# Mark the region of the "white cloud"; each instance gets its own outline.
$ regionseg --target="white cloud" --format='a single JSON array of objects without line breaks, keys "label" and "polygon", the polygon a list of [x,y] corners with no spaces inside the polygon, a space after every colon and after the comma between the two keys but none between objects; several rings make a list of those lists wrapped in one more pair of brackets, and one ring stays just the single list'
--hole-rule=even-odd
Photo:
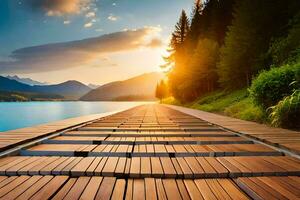
[{"label": "white cloud", "polygon": [[93,26],[93,23],[91,22],[89,22],[85,24],[84,25],[85,28],[89,28]]},{"label": "white cloud", "polygon": [[70,20],[66,20],[62,23],[66,25],[67,25],[71,23],[71,21]]},{"label": "white cloud", "polygon": [[95,12],[88,12],[86,15],[87,18],[95,17],[96,16]]},{"label": "white cloud", "polygon": [[90,7],[90,4],[92,4],[92,0],[27,0],[23,2],[25,2],[30,6],[35,9],[39,9],[44,11],[48,16],[58,16],[69,15],[78,14],[86,8]]},{"label": "white cloud", "polygon": [[116,3],[113,3],[112,6],[116,6]]},{"label": "white cloud", "polygon": [[67,42],[46,44],[38,46],[28,47],[13,51],[9,56],[10,60],[4,60],[0,61],[0,73],[27,73],[44,72],[60,70],[82,66],[90,65],[101,57],[113,54],[119,52],[126,52],[144,48],[153,49],[158,47],[160,43],[157,36],[159,29],[154,27],[145,27],[140,29],[117,32],[96,37]]},{"label": "white cloud", "polygon": [[113,21],[117,21],[118,19],[118,17],[113,15],[114,14],[110,14],[107,18],[108,20]]}]

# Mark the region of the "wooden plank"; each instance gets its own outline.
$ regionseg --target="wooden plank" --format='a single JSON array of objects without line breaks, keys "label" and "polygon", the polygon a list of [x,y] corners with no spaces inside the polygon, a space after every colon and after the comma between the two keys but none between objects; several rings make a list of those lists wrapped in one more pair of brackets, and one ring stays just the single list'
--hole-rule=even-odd
[{"label": "wooden plank", "polygon": [[110,198],[112,194],[113,190],[116,180],[116,178],[114,177],[104,177],[101,184],[97,194],[95,198],[96,199],[106,200],[110,199]]},{"label": "wooden plank", "polygon": [[283,186],[277,183],[277,182],[272,180],[272,178],[268,177],[259,177],[257,178],[266,184],[270,186],[275,190],[279,192],[284,196],[289,199],[295,199],[300,198],[295,195],[297,194],[294,194],[290,191],[285,188],[286,187],[281,187]]},{"label": "wooden plank", "polygon": [[127,182],[126,194],[125,199],[128,200],[132,200],[133,196],[133,179],[128,179]]},{"label": "wooden plank", "polygon": [[61,170],[62,170],[68,165],[73,162],[76,158],[75,157],[71,157],[69,158],[68,158],[63,162],[57,166],[52,170],[52,174],[55,175],[59,175],[61,174]]},{"label": "wooden plank", "polygon": [[135,178],[136,178],[140,177],[141,171],[141,158],[139,157],[133,157],[131,160],[130,175],[130,177]]},{"label": "wooden plank", "polygon": [[141,175],[144,177],[151,177],[151,161],[150,157],[141,157]]},{"label": "wooden plank", "polygon": [[217,177],[218,173],[214,169],[207,161],[205,158],[201,157],[198,157],[196,158],[199,163],[201,166],[204,172],[204,177]]},{"label": "wooden plank", "polygon": [[40,179],[43,177],[41,176],[35,176],[31,177],[25,181],[25,182],[18,186],[14,189],[5,195],[3,197],[1,194],[3,200],[4,199],[15,199],[29,188]]},{"label": "wooden plank", "polygon": [[275,198],[272,194],[272,192],[264,190],[265,189],[261,186],[263,185],[256,185],[254,182],[247,178],[243,178],[243,179],[238,178],[236,181],[239,187],[244,191],[250,196],[253,198],[258,199],[267,199],[274,200],[278,198],[276,196]]},{"label": "wooden plank", "polygon": [[18,163],[22,163],[22,162],[27,160],[31,158],[28,157],[18,157],[18,158],[0,167],[0,175],[5,175],[5,171],[10,168],[14,166],[20,164]]},{"label": "wooden plank", "polygon": [[158,198],[160,200],[167,200],[167,197],[164,189],[163,184],[161,179],[155,179],[156,183],[156,186]]},{"label": "wooden plank", "polygon": [[53,171],[56,167],[65,162],[67,162],[68,157],[61,157],[59,158],[53,162],[41,169],[39,172],[41,175],[49,175],[53,174]]},{"label": "wooden plank", "polygon": [[4,186],[0,188],[0,197],[2,197],[15,188],[20,185],[31,177],[27,176],[21,176],[19,177],[18,177],[9,183]]},{"label": "wooden plank", "polygon": [[47,185],[42,188],[30,198],[33,199],[37,199],[35,200],[42,199],[47,199],[51,197],[68,179],[68,177],[66,176],[55,176],[51,181],[47,183]]},{"label": "wooden plank", "polygon": [[157,157],[152,157],[150,158],[151,162],[152,176],[155,177],[162,177],[163,173],[163,169],[159,158]]},{"label": "wooden plank", "polygon": [[191,199],[190,198],[190,197],[186,188],[182,179],[176,179],[177,185],[179,189],[182,199],[187,200]]},{"label": "wooden plank", "polygon": [[266,191],[268,191],[268,193],[273,195],[275,197],[281,199],[286,199],[281,193],[275,190],[271,187],[263,182],[257,178],[256,177],[254,178],[245,178],[251,180],[253,182],[261,188],[262,188]]},{"label": "wooden plank", "polygon": [[100,162],[102,158],[103,157],[96,157],[90,165],[86,170],[86,174],[87,176],[91,176],[94,175],[94,171]]},{"label": "wooden plank", "polygon": [[28,189],[17,198],[19,200],[29,199],[31,197],[47,184],[49,182],[53,179],[53,176],[44,176],[35,183]]},{"label": "wooden plank", "polygon": [[179,178],[183,178],[184,176],[183,175],[183,171],[181,169],[180,165],[178,163],[176,158],[171,158],[171,160],[176,171],[177,176],[176,174],[176,176]]},{"label": "wooden plank", "polygon": [[210,188],[213,193],[216,197],[218,199],[231,200],[231,198],[227,193],[222,187],[216,179],[205,179],[205,180],[207,184]]},{"label": "wooden plank", "polygon": [[101,174],[106,162],[107,162],[108,158],[109,157],[103,157],[96,168],[95,167],[94,174],[95,175],[99,175],[97,176],[101,175]]},{"label": "wooden plank", "polygon": [[35,157],[36,159],[32,162],[28,164],[23,167],[12,169],[14,168],[7,169],[11,172],[6,173],[12,175],[18,174],[16,175],[27,175],[29,174],[29,170],[35,166],[43,162],[47,159],[49,158],[45,157]]},{"label": "wooden plank", "polygon": [[145,188],[144,179],[134,179],[133,184],[133,200],[136,200],[145,199]]},{"label": "wooden plank", "polygon": [[5,178],[2,182],[1,180],[0,187],[1,188],[8,184],[17,178],[17,176],[11,176],[13,177],[9,177]]},{"label": "wooden plank", "polygon": [[116,182],[113,193],[111,199],[112,200],[116,200],[123,199],[125,191],[126,183],[127,182],[123,179],[118,179]]},{"label": "wooden plank", "polygon": [[162,180],[165,190],[166,194],[168,199],[180,200],[182,199],[178,188],[175,179],[164,179]]},{"label": "wooden plank", "polygon": [[90,177],[79,177],[75,183],[64,198],[64,199],[69,200],[79,199],[79,198],[87,185],[90,180]]},{"label": "wooden plank", "polygon": [[231,180],[227,179],[218,179],[219,184],[223,187],[225,191],[229,194],[232,199],[236,200],[240,200],[249,199],[240,189],[235,186],[235,185]]},{"label": "wooden plank", "polygon": [[64,198],[68,193],[75,183],[77,179],[78,178],[70,178],[66,184],[61,188],[53,198],[52,200],[60,200]]},{"label": "wooden plank", "polygon": [[205,159],[215,170],[218,174],[218,177],[227,177],[229,172],[228,171],[221,163],[216,160],[216,158],[206,157],[205,158]]},{"label": "wooden plank", "polygon": [[76,158],[62,169],[61,172],[62,175],[68,175],[70,174],[70,170],[80,162],[83,158],[81,157],[76,157]]},{"label": "wooden plank", "polygon": [[217,200],[216,196],[215,196],[213,191],[211,191],[210,187],[208,185],[205,180],[206,179],[198,179],[194,181],[196,184],[198,188],[198,189],[205,200],[206,199]]},{"label": "wooden plank", "polygon": [[155,179],[153,178],[147,178],[143,179],[145,180],[145,196],[146,200],[155,200],[157,199],[157,195],[156,188]]},{"label": "wooden plank", "polygon": [[117,157],[109,157],[107,160],[107,161],[103,169],[101,174],[104,176],[114,176],[114,174],[118,161],[119,158]]},{"label": "wooden plank", "polygon": [[72,176],[83,176],[87,173],[85,173],[88,168],[94,160],[96,158],[92,157],[87,157],[85,158],[84,158],[71,169],[71,171],[70,171]]},{"label": "wooden plank", "polygon": [[192,200],[197,200],[204,199],[197,187],[194,181],[190,179],[186,179],[185,178],[184,183],[186,187],[190,197],[191,197]]},{"label": "wooden plank", "polygon": [[164,177],[169,178],[175,178],[177,175],[176,171],[174,167],[170,158],[168,157],[160,157],[161,164],[164,172]]},{"label": "wooden plank", "polygon": [[89,182],[86,187],[82,193],[80,197],[80,199],[91,200],[93,200],[95,197],[102,181],[104,179],[101,177],[91,177],[90,181]]},{"label": "wooden plank", "polygon": [[205,174],[204,171],[201,166],[198,162],[196,158],[194,157],[185,157],[184,160],[186,161],[193,173],[193,177],[196,178],[204,177]]},{"label": "wooden plank", "polygon": [[126,165],[127,159],[128,158],[120,157],[117,164],[114,174],[116,175],[114,176],[120,177],[124,177]]},{"label": "wooden plank", "polygon": [[177,158],[176,157],[177,161],[179,164],[183,173],[184,178],[193,178],[194,176],[193,172],[192,171],[187,163],[184,158],[178,157]]}]

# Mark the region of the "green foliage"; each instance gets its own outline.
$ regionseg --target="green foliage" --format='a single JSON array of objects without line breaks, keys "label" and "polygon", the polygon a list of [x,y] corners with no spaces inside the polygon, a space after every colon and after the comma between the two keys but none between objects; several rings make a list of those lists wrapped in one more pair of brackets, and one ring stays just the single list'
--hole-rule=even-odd
[{"label": "green foliage", "polygon": [[288,32],[288,35],[277,39],[272,43],[268,53],[269,53],[272,58],[272,64],[275,65],[280,65],[292,63],[299,62],[300,54],[300,13],[294,17],[291,21],[292,26]]},{"label": "green foliage", "polygon": [[48,101],[58,100],[62,100],[65,98],[59,95],[53,94],[31,93],[25,92],[4,91],[0,91],[0,101],[10,102],[21,101],[45,101],[50,100]]},{"label": "green foliage", "polygon": [[249,96],[247,89],[243,89],[235,91],[216,91],[209,94],[191,103],[182,104],[175,99],[171,97],[163,100],[162,103],[189,107],[192,108],[226,115],[231,117],[263,123],[264,122],[268,122],[267,116],[262,109],[254,104],[252,100]]},{"label": "green foliage", "polygon": [[253,104],[253,100],[249,97],[246,97],[246,98],[239,100],[241,101],[236,102],[229,106],[224,109],[224,113],[229,116],[236,118],[238,118],[244,120],[260,122],[260,123],[267,122],[267,116],[263,110],[257,106]]},{"label": "green foliage", "polygon": [[291,9],[290,5],[296,4],[299,0],[289,0],[285,1],[279,0],[266,1],[258,0],[245,0],[241,1],[237,1],[237,5],[234,14],[234,19],[230,27],[225,40],[225,44],[221,51],[220,60],[218,67],[219,81],[224,88],[241,88],[246,86],[250,86],[251,80],[257,73],[263,69],[268,69],[271,64],[267,54],[272,39],[284,35],[286,32],[287,25],[297,10]]},{"label": "green foliage", "polygon": [[215,89],[217,85],[216,62],[218,59],[219,52],[219,48],[218,43],[212,40],[208,39],[199,40],[198,44],[189,62],[189,68],[184,71],[181,75],[185,81],[180,83],[176,86],[179,91],[177,95],[181,101],[185,102],[189,102],[194,100],[198,97]]},{"label": "green foliage", "polygon": [[173,97],[168,97],[163,99],[162,99],[161,103],[164,104],[169,104],[174,105],[183,106],[183,104]]},{"label": "green foliage", "polygon": [[248,97],[248,93],[246,89],[241,89],[243,90],[240,90],[228,92],[220,91],[222,92],[216,92],[211,95],[207,96],[202,99],[199,99],[196,104],[193,105],[193,108],[197,108],[202,110],[214,112],[224,112],[226,108]]},{"label": "green foliage", "polygon": [[290,84],[300,78],[300,63],[290,66],[285,66],[278,68],[274,68],[268,71],[264,71],[258,75],[258,76],[253,82],[250,89],[250,93],[254,100],[256,104],[260,106],[265,109],[271,106],[275,105],[286,96],[291,95],[294,90],[300,86],[296,84]]},{"label": "green foliage", "polygon": [[277,105],[270,108],[271,110],[270,117],[272,121],[272,125],[277,126],[279,126],[289,128],[300,128],[300,90],[295,90],[292,95],[286,97],[277,104]]}]

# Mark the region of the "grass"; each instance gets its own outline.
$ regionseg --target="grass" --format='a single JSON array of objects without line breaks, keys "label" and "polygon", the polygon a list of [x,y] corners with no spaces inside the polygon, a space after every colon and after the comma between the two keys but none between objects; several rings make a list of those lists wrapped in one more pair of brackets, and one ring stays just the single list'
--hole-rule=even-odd
[{"label": "grass", "polygon": [[252,100],[249,96],[249,93],[247,89],[238,90],[229,92],[223,91],[217,91],[198,99],[191,103],[187,104],[183,104],[179,102],[175,99],[171,97],[163,100],[162,103],[169,104],[178,105],[188,107],[205,111],[212,112],[236,118],[245,120],[258,122],[262,123],[266,123],[268,121],[265,112],[255,105],[254,105]]}]

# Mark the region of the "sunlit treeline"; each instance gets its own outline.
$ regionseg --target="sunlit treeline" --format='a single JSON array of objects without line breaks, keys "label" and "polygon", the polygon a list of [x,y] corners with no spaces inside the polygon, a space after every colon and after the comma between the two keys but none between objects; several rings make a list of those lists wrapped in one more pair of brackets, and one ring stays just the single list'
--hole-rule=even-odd
[{"label": "sunlit treeline", "polygon": [[207,93],[220,88],[227,89],[231,89],[242,88],[250,85],[252,80],[260,71],[288,63],[298,62],[300,52],[300,0],[294,0],[210,0],[203,2],[197,0],[194,5],[190,16],[183,10],[176,25],[170,43],[169,50],[169,55],[165,59],[167,63],[161,67],[168,70],[168,87],[172,95],[177,99],[183,102],[191,101]]}]

